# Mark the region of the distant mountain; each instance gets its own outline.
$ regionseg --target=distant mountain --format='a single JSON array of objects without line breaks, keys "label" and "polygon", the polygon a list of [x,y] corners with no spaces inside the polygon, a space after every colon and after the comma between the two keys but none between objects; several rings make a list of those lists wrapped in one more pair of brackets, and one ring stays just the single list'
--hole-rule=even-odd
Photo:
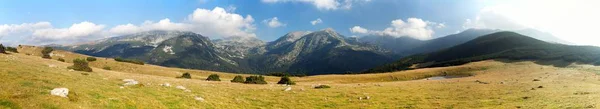
[{"label": "distant mountain", "polygon": [[515,32],[523,35],[532,37],[537,39],[540,40],[548,42],[553,43],[565,44],[572,45],[573,43],[560,39],[556,37],[549,33],[540,31],[535,29],[522,29],[524,30],[513,31]]},{"label": "distant mountain", "polygon": [[[384,35],[370,35],[364,36],[359,38],[359,41],[376,45],[380,46],[380,47],[394,52],[400,55],[410,55],[414,54],[427,53],[447,48],[467,42],[481,36],[493,33],[502,31],[503,30],[485,29],[468,29],[459,33],[446,36],[434,39],[424,41],[416,39],[409,37],[396,37]],[[535,38],[536,39],[542,40],[547,42],[565,44],[572,44],[572,43],[562,40],[548,33],[542,32],[538,30],[534,29],[524,29],[522,30],[518,30],[514,32]]]},{"label": "distant mountain", "polygon": [[379,46],[381,47],[381,48],[389,50],[395,53],[400,54],[409,55],[406,51],[413,49],[422,45],[427,41],[424,41],[410,37],[405,36],[403,37],[397,37],[386,35],[382,35],[372,34],[374,35],[369,35],[361,37],[359,37],[357,41]]},{"label": "distant mountain", "polygon": [[217,49],[220,49],[220,52],[229,55],[227,56],[243,59],[247,57],[249,55],[256,54],[256,52],[260,52],[255,50],[256,47],[258,47],[262,46],[266,44],[265,42],[254,37],[228,37],[226,38],[214,40],[212,41],[215,45]]},{"label": "distant mountain", "polygon": [[359,43],[342,36],[331,29],[325,29],[325,30],[314,32],[298,37],[301,34],[292,33],[288,34],[273,42],[269,43],[264,54],[257,55],[252,61],[259,63],[255,68],[264,68],[262,69],[256,69],[262,72],[286,72],[299,73],[311,75],[320,74],[326,74],[352,72],[359,72],[373,66],[377,66],[391,61],[392,59],[389,55],[377,48],[377,47]]},{"label": "distant mountain", "polygon": [[469,29],[462,32],[455,34],[449,35],[447,36],[434,39],[428,40],[424,42],[420,45],[416,47],[406,51],[404,53],[408,54],[412,54],[427,53],[451,47],[456,45],[461,44],[474,39],[480,36],[493,33],[498,31],[500,30],[480,29]]},{"label": "distant mountain", "polygon": [[249,69],[238,63],[235,59],[239,58],[239,56],[235,56],[227,55],[226,52],[221,52],[219,48],[209,40],[210,39],[199,34],[191,33],[187,33],[164,41],[159,44],[156,48],[138,57],[131,57],[138,59],[146,61],[155,64],[165,66],[173,67],[188,68],[210,70],[218,71],[237,72],[244,72],[244,70],[249,70]]},{"label": "distant mountain", "polygon": [[370,68],[392,62],[394,55],[373,45],[362,43],[353,38],[348,38],[343,36],[331,29],[325,29],[321,31],[311,32],[291,32],[272,42],[266,43],[253,37],[231,37],[215,40],[211,40],[199,34],[190,32],[168,31],[151,31],[100,40],[83,44],[68,46],[61,46],[56,48],[73,51],[88,55],[104,57],[117,57],[141,60],[153,64],[165,66],[209,70],[243,73],[263,73],[284,72],[288,73],[313,75],[320,74],[334,74],[363,71]]},{"label": "distant mountain", "polygon": [[381,72],[387,72],[391,71],[413,69],[417,68],[438,67],[464,64],[470,62],[492,59],[532,60],[563,60],[569,62],[586,63],[600,65],[600,47],[584,46],[573,46],[560,44],[550,43],[516,33],[512,32],[496,32],[498,33],[489,34],[456,46],[430,53],[415,55],[403,58],[393,63],[371,69],[364,73]]},{"label": "distant mountain", "polygon": [[53,46],[58,48],[73,51],[79,53],[97,56],[102,57],[122,57],[124,58],[136,56],[152,50],[165,40],[185,34],[192,34],[191,32],[171,31],[150,31],[146,32],[142,32],[134,34],[108,38],[86,43],[74,45],[64,46]]}]

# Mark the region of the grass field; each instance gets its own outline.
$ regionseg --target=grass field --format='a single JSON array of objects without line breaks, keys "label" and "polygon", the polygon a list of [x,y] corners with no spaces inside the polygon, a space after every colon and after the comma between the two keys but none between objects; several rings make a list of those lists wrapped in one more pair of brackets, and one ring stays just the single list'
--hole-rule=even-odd
[{"label": "grass field", "polygon": [[[528,61],[508,63],[490,60],[471,63],[459,66],[421,69],[397,72],[370,74],[344,75],[324,75],[290,78],[298,84],[293,86],[291,91],[283,91],[287,86],[275,85],[279,77],[265,77],[270,84],[262,85],[257,85],[234,83],[229,82],[236,74],[218,72],[172,68],[150,65],[140,65],[117,62],[111,59],[100,58],[96,61],[90,63],[94,71],[90,72],[69,71],[66,67],[72,65],[71,61],[75,58],[83,58],[88,56],[58,50],[54,52],[53,59],[43,59],[40,54],[41,48],[28,46],[19,47],[20,53],[0,54],[0,108],[136,108],[319,108],[528,108],[599,108],[600,100],[600,67],[587,65],[570,65],[566,67],[557,67],[540,65]],[[49,95],[51,89],[60,87],[70,88],[70,98],[65,98]],[[452,75],[466,76],[468,77],[440,80],[423,80],[428,77],[444,75]],[[134,79],[140,82],[144,86],[127,86],[121,90],[122,79]],[[204,80],[209,74],[219,74],[223,81],[217,82]],[[192,73],[192,79],[177,79],[184,72]],[[313,85],[326,84],[332,87],[328,89],[313,89]],[[174,87],[179,85],[188,88],[192,92],[185,92]],[[171,83],[172,87],[158,86],[163,83]],[[203,97],[205,101],[196,101],[194,97]],[[64,58],[66,62],[56,61],[58,57]],[[106,66],[113,70],[102,70]]]}]

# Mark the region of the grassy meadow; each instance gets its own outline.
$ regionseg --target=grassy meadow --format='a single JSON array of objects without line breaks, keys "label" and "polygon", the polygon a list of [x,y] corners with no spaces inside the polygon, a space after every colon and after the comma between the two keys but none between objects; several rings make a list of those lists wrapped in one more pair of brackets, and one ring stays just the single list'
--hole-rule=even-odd
[{"label": "grassy meadow", "polygon": [[[93,72],[70,71],[66,68],[72,65],[72,60],[76,58],[84,58],[89,56],[58,50],[53,51],[52,59],[43,59],[40,52],[42,48],[30,46],[23,46],[18,49],[20,53],[0,54],[0,108],[47,108],[51,109],[62,108],[66,109],[79,108],[189,108],[227,108],[231,109],[252,108],[460,108],[596,108],[600,108],[600,67],[596,66],[572,64],[565,67],[558,67],[536,64],[530,61],[514,62],[509,63],[491,60],[476,62],[458,66],[418,69],[414,70],[371,74],[337,75],[324,75],[290,78],[297,83],[292,86],[292,91],[282,91],[289,86],[276,85],[279,77],[266,76],[265,78],[269,84],[261,85],[234,83],[229,82],[235,75],[252,76],[248,74],[236,74],[199,70],[194,70],[164,67],[149,64],[141,65],[119,62],[110,59],[97,57],[96,61],[90,62]],[[70,89],[70,93],[68,98],[49,95],[51,89],[63,87]],[[442,75],[459,76],[465,77],[440,80],[426,80],[425,78]],[[121,79],[133,79],[139,81],[142,85],[120,87],[124,83]],[[204,81],[209,74],[218,74],[222,81]],[[193,79],[182,79],[174,78],[186,72],[191,73]],[[325,84],[332,87],[327,89],[314,89],[313,87],[320,84]],[[183,86],[192,91],[188,93],[174,87]],[[159,86],[164,83],[171,83],[171,87]],[[195,100],[195,97],[202,97],[204,101]],[[56,61],[62,57],[66,62]],[[112,70],[104,70],[103,67],[110,67]]]}]

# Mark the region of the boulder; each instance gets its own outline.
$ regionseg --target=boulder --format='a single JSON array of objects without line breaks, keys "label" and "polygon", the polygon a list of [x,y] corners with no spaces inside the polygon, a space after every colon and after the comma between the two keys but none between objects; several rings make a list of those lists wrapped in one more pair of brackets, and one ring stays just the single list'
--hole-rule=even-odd
[{"label": "boulder", "polygon": [[194,99],[201,102],[205,101],[205,99],[201,97],[197,96],[195,97],[194,98]]},{"label": "boulder", "polygon": [[285,91],[291,91],[292,89],[292,87],[287,87],[287,88],[283,90]]},{"label": "boulder", "polygon": [[62,97],[67,97],[69,93],[69,89],[65,88],[55,88],[49,92],[51,93],[49,94]]},{"label": "boulder", "polygon": [[127,86],[135,85],[139,84],[139,82],[135,80],[131,79],[123,79],[124,82],[126,82],[122,85]]},{"label": "boulder", "polygon": [[169,83],[163,83],[165,84],[160,84],[160,86],[169,87],[171,87],[171,84]]},{"label": "boulder", "polygon": [[186,90],[186,88],[182,86],[176,86],[177,89]]}]

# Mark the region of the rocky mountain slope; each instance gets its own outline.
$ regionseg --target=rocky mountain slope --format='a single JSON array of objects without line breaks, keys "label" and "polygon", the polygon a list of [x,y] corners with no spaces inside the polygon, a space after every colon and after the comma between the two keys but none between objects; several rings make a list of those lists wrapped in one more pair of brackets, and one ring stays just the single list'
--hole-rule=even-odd
[{"label": "rocky mountain slope", "polygon": [[321,74],[328,74],[354,72],[359,72],[363,70],[390,62],[391,58],[391,54],[375,46],[358,42],[354,39],[347,38],[334,31],[333,29],[325,29],[321,31],[311,32],[293,32],[289,33],[275,41],[267,43],[255,38],[243,37],[230,37],[222,39],[212,40],[199,34],[188,32],[154,31],[106,39],[79,45],[57,47],[59,48],[93,56],[108,57],[116,57],[136,59],[144,61],[153,64],[174,67],[221,71],[243,73],[264,73],[283,72],[297,74],[306,74],[310,75]]}]

